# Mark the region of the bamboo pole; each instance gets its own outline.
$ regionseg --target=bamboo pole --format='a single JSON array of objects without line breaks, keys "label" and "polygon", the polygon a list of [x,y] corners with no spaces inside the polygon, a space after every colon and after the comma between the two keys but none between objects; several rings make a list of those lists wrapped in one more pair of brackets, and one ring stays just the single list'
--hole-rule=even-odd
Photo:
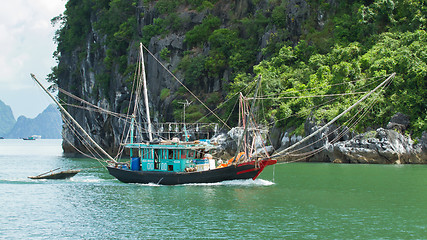
[{"label": "bamboo pole", "polygon": [[290,150],[295,148],[297,146],[304,142],[308,139],[314,136],[336,121],[340,118],[345,114],[358,105],[373,93],[393,78],[396,74],[397,73],[393,73],[385,80],[375,88],[364,96],[354,104],[343,112],[337,116],[325,125],[314,132],[308,136],[304,138],[298,142],[279,152],[270,157],[271,158],[279,157],[279,156],[283,155]]},{"label": "bamboo pole", "polygon": [[55,98],[37,79],[34,74],[30,73],[31,76],[36,82],[49,96],[57,105],[62,111],[66,116],[70,118],[83,133],[94,145],[97,148],[110,160],[116,163],[117,161],[113,158],[101,147],[94,141],[91,137],[80,125],[65,109]]},{"label": "bamboo pole", "polygon": [[39,177],[46,174],[53,172],[60,169],[61,168],[57,168],[52,170],[51,170],[47,172],[40,174],[34,177]]},{"label": "bamboo pole", "polygon": [[[250,119],[252,116],[253,111],[255,107],[256,99],[261,83],[261,77],[262,79],[261,73],[258,78],[257,85],[255,91],[254,96],[250,110],[249,114],[246,116],[246,120],[245,119],[241,120],[244,122],[246,121],[246,122],[244,130],[241,138],[238,144],[237,150],[234,158],[232,162],[233,164],[237,161],[238,161],[237,157],[239,153],[241,148],[243,147],[242,145],[246,138],[246,134],[248,130],[248,127],[250,123]],[[245,154],[248,160],[249,158],[249,157],[248,153],[245,153]]]}]

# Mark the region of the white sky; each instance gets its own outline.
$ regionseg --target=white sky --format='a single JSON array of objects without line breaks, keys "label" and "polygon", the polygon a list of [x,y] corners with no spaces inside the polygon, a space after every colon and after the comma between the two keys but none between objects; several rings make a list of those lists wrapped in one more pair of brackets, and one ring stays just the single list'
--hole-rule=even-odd
[{"label": "white sky", "polygon": [[43,81],[45,86],[49,85],[45,80],[46,76],[51,72],[51,68],[56,64],[52,56],[53,52],[57,49],[53,41],[54,34],[58,26],[53,27],[50,22],[52,18],[64,12],[65,8],[66,0],[14,0],[12,1],[5,1],[0,8],[0,100],[11,107],[15,117],[23,115],[30,118],[33,118],[43,111],[49,104],[53,102],[30,77],[30,73],[34,73],[38,79]]}]

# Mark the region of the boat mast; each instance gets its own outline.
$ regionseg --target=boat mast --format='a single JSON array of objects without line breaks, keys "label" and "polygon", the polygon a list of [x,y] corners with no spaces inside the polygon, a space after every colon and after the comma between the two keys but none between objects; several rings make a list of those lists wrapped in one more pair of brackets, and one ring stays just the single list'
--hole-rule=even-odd
[{"label": "boat mast", "polygon": [[146,109],[146,113],[148,128],[148,132],[150,143],[153,139],[152,134],[152,129],[150,117],[148,101],[148,97],[146,80],[145,69],[143,54],[143,50],[142,43],[140,43],[141,64],[142,69],[141,70],[141,75],[143,83],[143,89],[145,104]]},{"label": "boat mast", "polygon": [[[252,115],[253,111],[253,110],[255,107],[256,98],[257,96],[261,81],[261,75],[259,75],[257,83],[257,85],[252,103],[250,110],[248,115],[246,115],[246,119],[242,119],[243,123],[244,122],[246,121],[244,131],[240,140],[239,139],[237,150],[234,158],[232,163],[234,163],[238,160],[236,159],[242,147],[244,140],[245,137],[248,130],[248,127],[250,123],[250,119]],[[248,157],[249,159],[248,153],[245,153],[248,160]]]},{"label": "boat mast", "polygon": [[113,158],[101,147],[94,141],[91,137],[80,125],[65,109],[55,98],[37,79],[34,74],[30,73],[31,76],[36,82],[49,96],[57,105],[62,111],[66,116],[70,118],[83,133],[92,143],[97,148],[110,160],[116,163],[117,161]]}]

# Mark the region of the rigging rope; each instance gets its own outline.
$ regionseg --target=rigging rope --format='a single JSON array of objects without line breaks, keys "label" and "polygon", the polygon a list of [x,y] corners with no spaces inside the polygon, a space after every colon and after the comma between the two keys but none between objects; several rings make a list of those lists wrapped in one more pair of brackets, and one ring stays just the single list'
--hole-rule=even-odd
[{"label": "rigging rope", "polygon": [[[107,110],[93,104],[89,103],[89,102],[82,99],[69,92],[68,92],[61,88],[57,87],[58,91],[72,98],[90,106],[96,109],[100,112],[104,112],[111,115],[121,117],[126,117],[126,115],[122,114],[121,114]],[[66,103],[61,105],[65,105],[77,107],[83,108],[85,107],[69,104]],[[90,110],[90,108],[87,108],[85,109]]]},{"label": "rigging rope", "polygon": [[308,139],[314,136],[321,131],[336,121],[353,108],[359,104],[368,97],[374,92],[384,85],[386,83],[392,79],[395,75],[395,73],[393,73],[384,81],[374,89],[372,91],[365,95],[359,100],[354,104],[346,110],[337,116],[325,125],[320,128],[308,136],[307,136],[298,142],[287,148],[272,156],[273,158],[279,156],[280,156],[299,145],[304,142]]},{"label": "rigging rope", "polygon": [[[247,86],[246,86],[239,91],[237,92],[226,100],[216,107],[213,111],[214,112],[223,107],[225,104],[245,90],[251,86],[249,85]],[[236,105],[238,101],[239,100],[237,100],[232,110],[231,110],[229,115],[225,121],[226,123],[230,118],[231,116],[234,111]],[[196,123],[200,122],[202,120],[212,114],[213,113],[209,112],[207,114],[195,122]],[[253,85],[248,91],[249,91],[256,86],[254,85]],[[222,127],[219,129],[222,130]]]},{"label": "rigging rope", "polygon": [[[349,122],[350,127],[348,127],[340,132],[337,137],[336,136],[330,143],[334,143],[337,141],[353,127],[358,124],[361,120],[368,112],[374,105],[377,102],[378,98],[374,98],[369,105],[365,107],[360,110],[349,120],[345,123]],[[308,145],[285,154],[284,153],[287,149],[284,150],[271,157],[277,157],[286,155],[293,156],[305,156],[299,159],[286,162],[288,163],[300,161],[307,158],[312,156],[324,150],[327,146],[323,146],[310,152],[299,154],[291,154],[291,153],[299,151],[316,143],[330,136],[335,131],[331,131],[330,133],[314,142]],[[393,78],[395,74],[393,74],[375,89],[381,88],[380,92],[390,85]],[[351,123],[359,113],[364,111],[360,117],[355,121]],[[287,148],[290,149],[296,145],[298,145],[305,140],[303,139],[297,143]],[[311,135],[305,138],[307,139],[315,134],[311,134]],[[374,89],[370,92],[372,93],[376,90]],[[315,132],[317,134],[320,129]],[[339,127],[344,129],[344,126]],[[325,129],[325,126],[321,127]],[[383,84],[384,86],[380,86]]]},{"label": "rigging rope", "polygon": [[376,80],[368,84],[363,85],[363,87],[366,87],[371,85],[381,80],[383,78],[388,76],[386,75],[384,76],[379,76],[375,77],[367,78],[360,79],[347,82],[331,84],[323,86],[316,87],[303,89],[297,90],[296,89],[291,91],[279,93],[264,95],[267,96],[273,96],[289,94],[300,92],[303,92],[312,90],[319,89],[336,86],[343,85],[351,83],[353,83],[365,80],[374,79],[378,78],[378,80]]},{"label": "rigging rope", "polygon": [[202,101],[189,89],[168,69],[150,52],[144,45],[142,45],[145,50],[161,65],[173,78],[189,92],[195,99],[199,102],[210,112],[219,120],[229,129],[231,129],[231,127],[226,124],[228,123],[225,122],[216,114]]},{"label": "rigging rope", "polygon": [[[339,99],[340,98],[334,98],[332,99],[327,101],[320,104],[307,109],[304,111],[308,111],[319,108],[330,103],[335,101]],[[275,120],[275,121],[268,124],[269,128],[270,127],[276,124],[276,122],[280,122],[287,119],[295,116],[299,114],[299,112],[295,112],[295,113],[287,117],[280,119]],[[376,82],[380,81],[382,79],[379,79],[375,81],[368,84],[355,89],[355,90],[359,90],[367,86],[369,86]],[[374,79],[378,77],[373,77],[371,78],[366,78],[369,79]],[[383,77],[385,76],[380,76]]]},{"label": "rigging rope", "polygon": [[[80,142],[82,142],[83,145],[88,151],[91,155],[87,154],[82,151],[69,141],[67,140],[69,139],[64,138],[73,148],[81,154],[89,158],[97,160],[101,165],[105,168],[104,164],[101,163],[101,161],[106,162],[106,160],[102,158],[102,155],[93,148],[89,143],[77,130],[68,119],[67,119],[63,116],[62,118],[64,122],[65,125],[70,129]],[[95,156],[95,152],[96,154],[101,158],[98,158]]]},{"label": "rigging rope", "polygon": [[[361,94],[365,94],[368,92],[352,92],[350,93],[346,93],[334,94],[316,95],[308,95],[302,96],[284,97],[276,97],[272,98],[262,97],[258,97],[255,99],[259,100],[274,99],[290,99],[307,98],[311,98],[324,97],[339,96],[354,95]],[[248,98],[249,100],[254,98]]]}]

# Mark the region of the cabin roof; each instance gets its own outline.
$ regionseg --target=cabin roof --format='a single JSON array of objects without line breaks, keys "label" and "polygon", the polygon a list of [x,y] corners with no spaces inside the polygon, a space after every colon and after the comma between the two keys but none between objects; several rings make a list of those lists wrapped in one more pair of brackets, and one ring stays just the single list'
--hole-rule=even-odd
[{"label": "cabin roof", "polygon": [[157,144],[137,143],[132,143],[124,145],[127,148],[156,149],[173,149],[186,150],[184,149],[191,150],[198,150],[203,149],[208,150],[216,148],[216,146],[211,144],[161,144]]}]

